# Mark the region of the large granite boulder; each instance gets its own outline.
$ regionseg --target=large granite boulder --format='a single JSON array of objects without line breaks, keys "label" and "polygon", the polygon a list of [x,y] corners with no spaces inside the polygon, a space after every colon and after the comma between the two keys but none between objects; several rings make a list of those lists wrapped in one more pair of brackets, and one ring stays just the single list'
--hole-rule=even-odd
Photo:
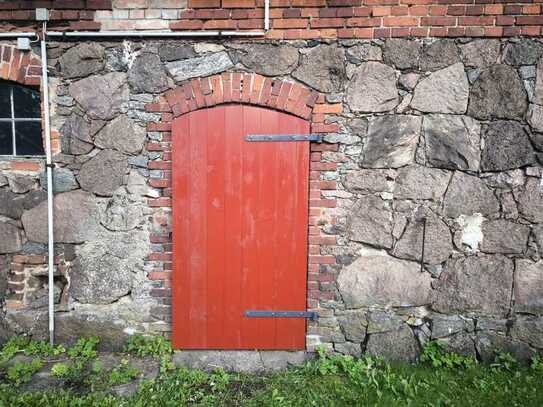
[{"label": "large granite boulder", "polygon": [[345,54],[343,48],[332,45],[320,45],[313,48],[303,55],[299,66],[292,74],[293,77],[313,88],[321,92],[336,92],[341,91],[346,74],[345,69]]},{"label": "large granite boulder", "polygon": [[451,177],[451,172],[417,165],[409,165],[399,169],[398,172],[394,189],[394,198],[399,199],[422,200],[440,200],[445,193]]},{"label": "large granite boulder", "polygon": [[384,201],[380,197],[372,195],[366,195],[361,197],[351,210],[349,220],[348,234],[350,239],[354,241],[370,244],[379,247],[391,248],[392,244],[392,214],[390,202]]},{"label": "large granite boulder", "polygon": [[366,353],[375,356],[383,356],[387,361],[400,362],[411,362],[415,361],[419,353],[419,347],[416,339],[411,329],[407,325],[403,325],[397,330],[371,334],[368,339],[366,346]]},{"label": "large granite boulder", "polygon": [[474,83],[471,92],[468,110],[468,115],[484,120],[495,119],[522,119],[527,109],[527,95],[523,84],[514,68],[506,65],[494,65],[482,71],[482,72]]},{"label": "large granite boulder", "polygon": [[[54,201],[54,231],[55,241],[59,243],[80,243],[95,238],[101,228],[99,221],[100,212],[98,202],[91,194],[78,190],[56,195]],[[43,243],[47,243],[47,202],[42,202],[37,206],[25,212],[22,217],[23,226],[28,240],[35,242]]]},{"label": "large granite boulder", "polygon": [[484,68],[496,64],[500,54],[500,41],[491,39],[477,39],[464,44],[459,44],[462,60],[466,67],[475,68]]},{"label": "large granite boulder", "polygon": [[338,277],[337,282],[340,293],[347,308],[355,308],[375,306],[418,306],[430,303],[431,279],[429,273],[421,273],[419,264],[404,260],[400,260],[390,256],[383,252],[376,251],[361,256],[347,267],[343,268]]},{"label": "large granite boulder", "polygon": [[514,191],[518,205],[518,209],[522,217],[530,222],[539,223],[543,222],[543,190],[539,179],[529,178],[526,183],[525,187],[522,189],[518,189]]},{"label": "large granite boulder", "polygon": [[104,68],[104,59],[105,55],[103,47],[97,43],[93,42],[83,42],[71,48],[62,55],[59,60],[60,73],[66,78],[78,78],[85,77],[98,72]]},{"label": "large granite boulder", "polygon": [[543,44],[540,42],[533,39],[524,39],[521,41],[508,43],[505,49],[504,58],[505,63],[515,66],[530,65],[536,64],[539,59],[543,54]]},{"label": "large granite boulder", "polygon": [[432,339],[438,339],[464,332],[474,332],[474,324],[473,320],[457,315],[449,315],[433,314],[431,317],[431,333]]},{"label": "large granite boulder", "polygon": [[93,141],[93,137],[100,128],[104,125],[104,121],[88,120],[76,114],[71,114],[61,128],[60,131],[62,135],[61,140],[61,148],[63,153],[77,155],[87,154],[94,148]]},{"label": "large granite boulder", "polygon": [[197,55],[194,49],[191,45],[185,45],[176,42],[172,43],[163,43],[159,46],[158,51],[160,59],[164,62],[168,62],[196,57]]},{"label": "large granite boulder", "polygon": [[369,123],[367,136],[364,140],[362,159],[360,163],[362,167],[369,168],[398,168],[413,162],[420,134],[421,124],[421,118],[417,116],[399,115],[387,115],[373,118]]},{"label": "large granite boulder", "polygon": [[460,62],[460,57],[457,46],[453,40],[441,39],[442,40],[437,40],[429,44],[425,45],[421,56],[419,65],[421,71],[433,71],[447,67],[456,63]]},{"label": "large granite boulder", "polygon": [[365,62],[353,70],[353,75],[347,86],[346,93],[346,101],[352,111],[363,112],[385,112],[393,109],[399,104],[399,95],[396,86],[396,75],[394,69],[384,64],[377,62]]},{"label": "large granite boulder", "polygon": [[451,218],[455,218],[461,215],[471,215],[478,213],[485,215],[489,215],[499,212],[500,206],[496,197],[483,181],[477,177],[460,172],[455,172],[445,195],[444,202],[444,213]]},{"label": "large granite boulder", "polygon": [[366,336],[366,332],[368,323],[367,318],[366,312],[363,310],[347,310],[338,315],[338,321],[341,329],[346,339],[353,342],[359,343],[363,342]]},{"label": "large granite boulder", "polygon": [[290,74],[298,65],[299,55],[298,49],[290,45],[286,44],[277,45],[271,44],[263,44],[253,43],[251,44],[243,44],[236,47],[238,57],[241,63],[251,71],[267,76],[278,76]]},{"label": "large granite boulder", "polygon": [[347,173],[343,178],[343,184],[346,190],[353,192],[391,192],[394,178],[395,176],[394,170],[380,169],[375,170],[373,169],[360,169],[362,170],[357,170]]},{"label": "large granite boulder", "polygon": [[513,262],[505,256],[497,255],[482,255],[480,256],[459,257],[449,259],[435,287],[433,294],[432,309],[445,314],[456,313],[474,313],[478,314],[504,317],[508,315],[511,299],[513,279]]},{"label": "large granite boulder", "polygon": [[142,151],[146,136],[146,129],[143,127],[135,123],[132,119],[125,115],[119,115],[105,126],[96,134],[95,141],[95,145],[103,149],[113,149],[125,154],[137,154]]},{"label": "large granite boulder", "polygon": [[128,82],[132,88],[138,92],[147,93],[161,93],[169,88],[168,79],[165,69],[158,55],[153,53],[144,52],[136,57],[128,72]]},{"label": "large granite boulder", "polygon": [[480,160],[480,126],[477,121],[467,116],[433,114],[425,117],[423,121],[423,127],[425,138],[425,152],[427,163],[431,166],[440,168],[464,170],[478,171]]},{"label": "large granite boulder", "polygon": [[417,69],[419,65],[419,60],[421,55],[422,45],[420,42],[397,38],[386,39],[383,55],[384,60],[388,65],[392,65],[398,69]]},{"label": "large granite boulder", "polygon": [[119,186],[123,185],[128,166],[126,156],[114,150],[103,150],[91,159],[83,164],[79,173],[77,179],[82,189],[103,196],[112,196],[115,191]]},{"label": "large granite boulder", "polygon": [[519,340],[539,349],[543,348],[543,317],[519,316],[518,315],[511,330],[511,335],[513,339]]},{"label": "large granite boulder", "polygon": [[0,188],[0,215],[8,217],[14,219],[20,219],[20,218],[24,210],[25,195],[16,194],[7,188]]},{"label": "large granite boulder", "polygon": [[114,231],[127,231],[132,230],[138,226],[144,219],[143,214],[142,202],[132,195],[124,193],[117,193],[110,199],[109,199],[100,220],[102,225],[109,230]]},{"label": "large granite boulder", "polygon": [[204,77],[223,72],[234,66],[229,56],[225,51],[216,53],[208,54],[203,56],[194,58],[181,60],[167,63],[166,67],[170,74],[174,77],[175,81],[179,83],[191,78],[200,77]]},{"label": "large granite boulder", "polygon": [[[53,183],[53,191],[56,193],[66,192],[80,188],[73,173],[70,169],[66,168],[58,167],[53,169],[52,175]],[[40,174],[40,184],[44,190],[48,190],[46,170]]]},{"label": "large granite boulder", "polygon": [[422,112],[464,114],[467,110],[469,91],[469,83],[462,63],[457,63],[449,67],[439,70],[420,80],[415,88],[413,98],[411,102],[411,107]]},{"label": "large granite boulder", "polygon": [[9,221],[5,221],[0,219],[0,254],[13,253],[20,251],[22,247],[23,241],[21,230],[14,224]]},{"label": "large granite boulder", "polygon": [[359,64],[366,61],[382,61],[383,57],[382,53],[382,49],[377,45],[369,43],[361,43],[348,48],[346,51],[346,57],[348,61],[354,64]]},{"label": "large granite boulder", "polygon": [[72,83],[69,87],[70,94],[81,106],[92,119],[110,120],[121,112],[121,106],[129,100],[129,88],[126,79],[126,74],[119,72],[113,72],[103,75],[96,75],[88,77]]},{"label": "large granite boulder", "polygon": [[515,312],[543,315],[543,260],[536,262],[526,259],[515,259]]},{"label": "large granite boulder", "polygon": [[495,220],[485,221],[482,226],[483,239],[480,250],[487,253],[518,254],[522,254],[526,249],[530,232],[530,227],[526,225],[520,224],[503,219],[497,219]]},{"label": "large granite boulder", "polygon": [[484,171],[501,171],[518,168],[532,164],[535,160],[534,151],[528,135],[522,125],[515,121],[497,121],[491,123],[485,128],[484,135],[484,147],[481,158],[481,169]]},{"label": "large granite boulder", "polygon": [[425,217],[426,221],[425,229],[423,221],[416,219],[410,219],[402,235],[396,244],[392,252],[395,257],[418,261],[422,261],[422,253],[423,237],[425,246],[424,257],[424,263],[429,264],[438,264],[444,262],[450,256],[453,251],[452,238],[451,233],[447,225],[436,215],[432,212],[428,212]]},{"label": "large granite boulder", "polygon": [[498,353],[508,353],[513,356],[516,360],[521,361],[528,362],[535,353],[533,349],[527,344],[509,337],[502,333],[488,331],[484,331],[477,334],[476,341],[476,346],[478,354],[481,360],[486,363],[490,363],[494,362]]}]

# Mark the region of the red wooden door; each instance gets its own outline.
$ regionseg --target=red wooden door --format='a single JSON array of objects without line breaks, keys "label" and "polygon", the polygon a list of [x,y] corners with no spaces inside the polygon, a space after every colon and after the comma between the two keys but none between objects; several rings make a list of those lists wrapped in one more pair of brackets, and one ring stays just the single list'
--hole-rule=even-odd
[{"label": "red wooden door", "polygon": [[182,349],[305,349],[305,320],[298,318],[259,318],[243,316],[245,310],[266,310],[297,311],[306,309],[309,142],[248,142],[244,136],[251,134],[307,134],[310,126],[306,121],[280,112],[251,106],[227,105],[196,111],[177,118],[173,124],[173,277],[172,282],[173,346]]}]

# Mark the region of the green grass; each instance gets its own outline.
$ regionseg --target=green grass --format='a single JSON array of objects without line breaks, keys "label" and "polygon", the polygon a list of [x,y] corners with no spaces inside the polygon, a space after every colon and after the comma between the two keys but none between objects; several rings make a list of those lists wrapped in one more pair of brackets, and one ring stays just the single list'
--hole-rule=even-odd
[{"label": "green grass", "polygon": [[[165,362],[158,379],[140,381],[138,392],[129,398],[114,397],[109,390],[112,383],[125,383],[136,375],[125,362],[108,374],[97,368],[89,368],[88,373],[77,376],[79,384],[75,381],[67,382],[65,390],[45,393],[25,394],[9,378],[0,379],[0,407],[9,406],[185,406],[365,406],[543,406],[543,361],[538,357],[533,359],[530,365],[520,364],[507,354],[499,354],[493,364],[482,365],[471,359],[443,351],[437,343],[431,343],[425,349],[418,364],[389,364],[378,358],[366,357],[359,359],[321,354],[318,359],[308,362],[303,366],[268,375],[229,374],[219,371],[210,373],[173,367]],[[73,357],[85,356],[92,367],[93,347],[82,342],[71,352]],[[155,357],[164,359],[169,351],[155,351]],[[132,353],[138,353],[140,343],[132,342]],[[143,349],[150,349],[149,342],[140,342]],[[12,346],[6,350],[13,355]]]}]

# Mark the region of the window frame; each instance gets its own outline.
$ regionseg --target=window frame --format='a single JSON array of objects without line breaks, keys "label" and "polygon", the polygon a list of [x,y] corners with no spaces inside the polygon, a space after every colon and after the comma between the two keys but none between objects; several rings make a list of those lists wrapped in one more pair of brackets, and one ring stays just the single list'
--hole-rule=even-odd
[{"label": "window frame", "polygon": [[[16,130],[15,124],[18,122],[40,122],[40,135],[43,145],[43,135],[42,120],[41,113],[39,118],[25,118],[15,117],[14,90],[14,86],[18,86],[34,90],[34,88],[25,86],[16,82],[12,82],[4,80],[0,80],[0,86],[9,85],[10,109],[10,117],[0,118],[0,123],[11,123],[12,143],[12,154],[0,154],[0,157],[7,158],[26,158],[44,157],[46,153],[31,155],[17,155]],[[40,96],[40,114],[41,112],[41,94],[38,89]]]}]

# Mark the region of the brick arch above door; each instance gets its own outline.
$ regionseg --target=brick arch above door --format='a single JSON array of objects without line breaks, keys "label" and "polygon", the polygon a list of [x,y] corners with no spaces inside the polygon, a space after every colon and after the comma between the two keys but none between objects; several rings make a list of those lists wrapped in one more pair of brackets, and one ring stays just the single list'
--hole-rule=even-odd
[{"label": "brick arch above door", "polygon": [[165,93],[158,102],[146,105],[148,112],[171,112],[174,118],[186,113],[200,109],[228,103],[239,103],[265,107],[294,115],[310,121],[312,133],[323,133],[336,132],[339,128],[334,124],[325,124],[325,114],[334,114],[341,113],[343,106],[339,103],[327,103],[324,95],[303,85],[286,80],[266,77],[252,73],[229,72],[202,78],[196,78],[181,84]]},{"label": "brick arch above door", "polygon": [[[337,123],[326,123],[327,115],[341,114],[342,103],[327,103],[324,95],[300,84],[280,79],[268,78],[252,73],[229,72],[208,77],[189,80],[168,91],[145,106],[147,112],[158,114],[159,120],[149,123],[147,129],[149,133],[146,149],[152,159],[147,163],[150,174],[149,185],[153,191],[149,200],[151,228],[150,242],[153,248],[147,259],[150,271],[147,276],[152,282],[151,296],[155,297],[163,313],[171,307],[172,242],[171,233],[172,183],[172,124],[174,119],[186,113],[219,105],[232,104],[253,105],[288,113],[307,120],[310,124],[311,133],[335,133],[339,131]],[[340,266],[336,260],[334,247],[338,244],[332,225],[336,225],[336,192],[339,175],[330,178],[331,173],[337,173],[342,161],[342,152],[338,150],[338,144],[322,142],[310,144],[308,251],[307,297],[307,310],[324,311],[323,303],[335,299],[336,293],[332,283],[336,279]],[[308,322],[308,336],[317,329],[316,322]],[[171,331],[170,324],[164,330]],[[309,340],[307,349],[312,350]]]}]

